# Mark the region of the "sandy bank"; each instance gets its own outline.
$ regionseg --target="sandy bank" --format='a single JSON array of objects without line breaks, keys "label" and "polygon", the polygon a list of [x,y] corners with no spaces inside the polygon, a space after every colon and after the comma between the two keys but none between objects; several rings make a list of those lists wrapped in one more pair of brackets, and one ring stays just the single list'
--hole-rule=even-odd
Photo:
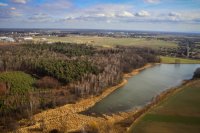
[{"label": "sandy bank", "polygon": [[156,63],[154,64],[147,64],[144,66],[140,68],[136,69],[135,68],[132,72],[125,74],[124,73],[124,78],[129,78],[133,76],[138,74],[139,72],[143,70],[153,66],[157,64],[158,64],[160,63]]}]

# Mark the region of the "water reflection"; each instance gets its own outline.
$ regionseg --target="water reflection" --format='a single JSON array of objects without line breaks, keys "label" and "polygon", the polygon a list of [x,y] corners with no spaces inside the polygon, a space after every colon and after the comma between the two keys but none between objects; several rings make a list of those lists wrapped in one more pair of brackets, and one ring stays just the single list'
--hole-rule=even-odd
[{"label": "water reflection", "polygon": [[197,67],[200,67],[200,64],[163,64],[150,68],[149,68],[143,71],[136,76],[130,78],[128,82],[125,86],[120,89],[118,89],[107,97],[98,103],[93,107],[86,112],[95,113],[115,113],[119,111],[124,111],[135,108],[135,107],[142,106],[151,101],[152,98],[160,93],[165,90],[175,86],[180,85],[183,80],[192,78],[193,74],[193,73]]}]

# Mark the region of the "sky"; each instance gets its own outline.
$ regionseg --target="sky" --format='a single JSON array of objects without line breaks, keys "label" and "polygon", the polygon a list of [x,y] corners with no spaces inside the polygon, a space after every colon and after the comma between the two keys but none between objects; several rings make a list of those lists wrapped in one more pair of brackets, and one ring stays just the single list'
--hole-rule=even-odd
[{"label": "sky", "polygon": [[0,0],[0,28],[51,28],[74,29],[105,29],[128,30],[156,31],[188,32],[200,32],[200,0]]}]

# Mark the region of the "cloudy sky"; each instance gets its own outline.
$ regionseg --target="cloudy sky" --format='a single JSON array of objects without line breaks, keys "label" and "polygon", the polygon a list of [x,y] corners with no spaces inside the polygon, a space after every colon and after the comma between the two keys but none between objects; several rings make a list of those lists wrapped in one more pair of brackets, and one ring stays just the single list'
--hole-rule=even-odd
[{"label": "cloudy sky", "polygon": [[164,31],[191,32],[200,32],[200,0],[0,0],[0,28],[61,28],[102,29],[114,29],[137,30]]}]

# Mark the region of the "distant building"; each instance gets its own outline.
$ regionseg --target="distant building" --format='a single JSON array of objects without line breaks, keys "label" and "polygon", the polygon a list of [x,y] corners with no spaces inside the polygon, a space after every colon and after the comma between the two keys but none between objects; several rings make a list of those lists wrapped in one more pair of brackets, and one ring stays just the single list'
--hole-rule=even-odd
[{"label": "distant building", "polygon": [[47,41],[47,38],[42,38],[39,40],[43,41]]},{"label": "distant building", "polygon": [[32,41],[34,39],[31,37],[24,37],[24,39],[23,37],[24,41]]},{"label": "distant building", "polygon": [[15,42],[15,40],[13,38],[9,37],[0,37],[0,41],[7,42]]},{"label": "distant building", "polygon": [[29,35],[31,36],[35,36],[40,34],[41,33],[34,32],[30,32]]}]

